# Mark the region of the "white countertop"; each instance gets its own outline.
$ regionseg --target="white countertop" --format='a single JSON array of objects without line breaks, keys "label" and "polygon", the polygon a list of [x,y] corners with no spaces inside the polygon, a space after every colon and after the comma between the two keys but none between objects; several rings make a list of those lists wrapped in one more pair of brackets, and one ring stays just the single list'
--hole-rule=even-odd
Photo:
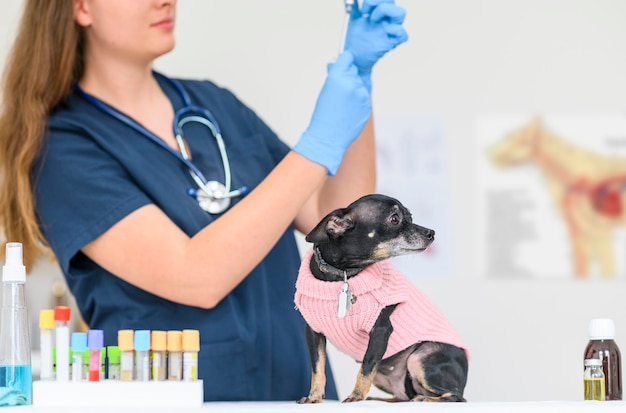
[{"label": "white countertop", "polygon": [[216,412],[233,413],[296,412],[317,413],[358,412],[463,413],[516,413],[520,412],[547,413],[561,412],[570,413],[626,412],[626,401],[611,401],[607,402],[589,401],[486,402],[448,403],[420,403],[416,406],[414,402],[390,403],[379,401],[364,401],[344,404],[334,400],[326,400],[319,404],[301,405],[294,401],[276,402],[217,402],[203,403],[202,382],[127,382],[113,381],[91,382],[74,382],[34,381],[33,386],[34,405],[15,407],[17,411],[32,412],[69,413],[78,412],[101,413],[99,412],[133,413],[145,411],[153,413],[166,412]]},{"label": "white countertop", "polygon": [[418,406],[411,402],[397,403],[388,403],[377,401],[367,401],[343,404],[336,401],[325,401],[321,404],[307,405],[300,405],[294,402],[221,402],[205,403],[197,407],[181,407],[173,409],[169,407],[140,407],[134,406],[122,407],[104,407],[100,406],[86,407],[57,406],[53,407],[29,406],[21,406],[13,409],[20,412],[61,413],[86,412],[92,413],[109,412],[113,411],[121,413],[127,412],[134,413],[143,411],[156,413],[163,412],[194,412],[235,413],[294,412],[318,413],[333,412],[378,412],[445,413],[455,412],[464,413],[516,413],[520,412],[547,413],[559,412],[570,413],[626,412],[626,402],[622,401],[603,402],[583,401],[503,402],[433,403],[422,403]]}]

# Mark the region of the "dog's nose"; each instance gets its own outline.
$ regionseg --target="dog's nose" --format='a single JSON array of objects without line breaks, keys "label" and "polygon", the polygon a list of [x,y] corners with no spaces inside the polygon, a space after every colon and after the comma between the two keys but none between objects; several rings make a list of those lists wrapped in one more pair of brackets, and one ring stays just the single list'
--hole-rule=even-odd
[{"label": "dog's nose", "polygon": [[425,234],[424,232],[424,237],[429,240],[433,240],[435,235],[435,231],[431,229],[426,229]]}]

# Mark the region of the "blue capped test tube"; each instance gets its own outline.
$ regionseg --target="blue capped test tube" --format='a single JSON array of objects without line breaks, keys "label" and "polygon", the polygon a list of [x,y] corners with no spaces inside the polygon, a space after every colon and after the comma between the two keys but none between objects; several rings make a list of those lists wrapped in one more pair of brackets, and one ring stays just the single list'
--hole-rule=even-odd
[{"label": "blue capped test tube", "polygon": [[150,330],[136,330],[134,336],[135,360],[135,375],[136,381],[150,381],[150,359],[149,355],[150,349]]},{"label": "blue capped test tube", "polygon": [[71,346],[72,376],[72,381],[82,381],[86,379],[84,372],[83,354],[87,349],[87,334],[83,332],[73,332],[71,336]]}]

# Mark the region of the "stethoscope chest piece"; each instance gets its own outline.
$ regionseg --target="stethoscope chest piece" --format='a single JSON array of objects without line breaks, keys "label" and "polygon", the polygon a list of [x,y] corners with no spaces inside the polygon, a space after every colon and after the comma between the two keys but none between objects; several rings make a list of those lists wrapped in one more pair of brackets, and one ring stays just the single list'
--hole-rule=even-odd
[{"label": "stethoscope chest piece", "polygon": [[230,206],[230,198],[224,196],[227,192],[225,185],[217,181],[209,181],[205,186],[210,192],[210,194],[203,189],[199,188],[196,193],[196,198],[200,207],[205,211],[211,214],[219,214],[225,211]]}]

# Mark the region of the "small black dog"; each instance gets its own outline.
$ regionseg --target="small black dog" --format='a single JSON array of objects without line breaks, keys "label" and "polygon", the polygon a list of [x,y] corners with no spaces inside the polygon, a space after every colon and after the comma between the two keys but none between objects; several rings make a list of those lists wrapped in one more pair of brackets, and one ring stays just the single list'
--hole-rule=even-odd
[{"label": "small black dog", "polygon": [[386,401],[465,401],[463,394],[467,379],[468,361],[464,344],[434,305],[405,277],[397,271],[387,258],[423,252],[434,240],[434,231],[412,223],[411,213],[398,200],[382,195],[375,194],[362,197],[345,208],[332,211],[307,235],[306,240],[313,243],[313,250],[304,258],[296,286],[296,306],[307,322],[306,334],[312,365],[312,382],[309,394],[297,403],[317,403],[322,401],[325,387],[326,337],[340,350],[362,363],[354,389],[344,402],[364,400],[372,384],[394,396]]}]

